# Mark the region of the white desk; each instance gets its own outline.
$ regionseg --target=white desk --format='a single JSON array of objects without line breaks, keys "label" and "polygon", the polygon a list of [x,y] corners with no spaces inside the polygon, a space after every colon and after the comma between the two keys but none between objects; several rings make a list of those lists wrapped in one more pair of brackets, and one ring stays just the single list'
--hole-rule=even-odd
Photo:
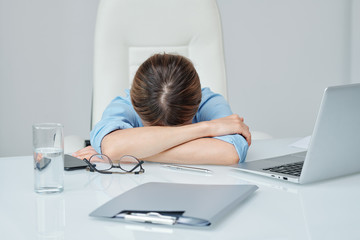
[{"label": "white desk", "polygon": [[[45,196],[36,194],[33,190],[33,169],[32,157],[27,157],[0,158],[2,169],[0,175],[1,194],[0,199],[0,239],[84,239],[88,240],[95,239],[197,239],[331,239],[360,239],[360,174],[350,176],[324,182],[302,186],[242,173],[224,166],[205,166],[214,171],[213,175],[170,170],[153,163],[145,163],[145,174],[128,176],[104,175],[88,172],[83,170],[65,173],[65,190],[62,194]],[[215,184],[232,184],[253,183],[259,186],[258,191],[217,224],[209,228],[174,228],[154,225],[136,224],[127,224],[90,218],[88,214],[103,203],[131,188],[150,181]],[[254,141],[248,154],[248,161],[263,157],[268,157],[300,150],[287,146],[296,139]]]}]

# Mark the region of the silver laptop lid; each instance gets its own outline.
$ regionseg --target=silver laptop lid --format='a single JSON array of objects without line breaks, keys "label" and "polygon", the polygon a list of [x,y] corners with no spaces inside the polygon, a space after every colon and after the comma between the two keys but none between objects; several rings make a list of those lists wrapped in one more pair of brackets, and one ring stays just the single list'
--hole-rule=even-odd
[{"label": "silver laptop lid", "polygon": [[360,84],[352,84],[340,86],[329,87],[325,90],[317,119],[315,125],[312,137],[300,179],[300,183],[306,183],[350,174],[360,172]]}]

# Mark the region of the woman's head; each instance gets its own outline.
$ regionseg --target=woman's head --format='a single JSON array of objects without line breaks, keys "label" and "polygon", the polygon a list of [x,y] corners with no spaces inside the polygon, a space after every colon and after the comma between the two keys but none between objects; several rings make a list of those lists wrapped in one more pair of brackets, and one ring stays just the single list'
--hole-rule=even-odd
[{"label": "woman's head", "polygon": [[143,63],[136,72],[131,89],[131,100],[135,110],[146,125],[159,126],[168,126],[181,125],[190,123],[197,111],[201,100],[201,89],[199,77],[191,61],[184,57],[179,55],[165,54],[157,54],[152,56]]}]

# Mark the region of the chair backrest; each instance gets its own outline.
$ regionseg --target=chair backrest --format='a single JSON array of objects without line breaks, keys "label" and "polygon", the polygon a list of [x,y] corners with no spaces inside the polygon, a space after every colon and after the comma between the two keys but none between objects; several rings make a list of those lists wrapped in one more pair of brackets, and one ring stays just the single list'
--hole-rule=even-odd
[{"label": "chair backrest", "polygon": [[215,0],[102,0],[99,5],[95,33],[94,74],[92,117],[92,127],[100,120],[103,112],[106,107],[114,97],[124,95],[124,90],[130,88],[133,77],[139,65],[154,53],[176,53],[188,57],[194,63],[199,75],[202,87],[209,87],[214,91],[227,97],[227,90],[221,24],[218,8]]}]

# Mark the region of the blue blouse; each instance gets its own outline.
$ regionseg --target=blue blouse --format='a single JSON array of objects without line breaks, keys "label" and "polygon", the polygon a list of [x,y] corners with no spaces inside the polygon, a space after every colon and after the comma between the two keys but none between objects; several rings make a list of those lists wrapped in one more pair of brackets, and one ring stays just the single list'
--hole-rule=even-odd
[{"label": "blue blouse", "polygon": [[[130,95],[130,90],[125,90],[127,95],[125,98],[119,96],[112,100],[104,112],[101,120],[94,127],[90,134],[91,142],[92,147],[99,153],[101,153],[101,142],[104,136],[115,130],[139,127],[143,127],[142,121],[134,109],[131,102]],[[222,95],[214,93],[208,88],[202,88],[202,99],[198,110],[193,119],[192,123],[197,123],[203,121],[207,121],[224,117],[231,115],[232,112],[228,103]],[[248,146],[247,142],[243,136],[238,134],[231,135],[227,135],[215,137],[214,138],[230,143],[234,146],[238,154],[240,162],[244,162],[248,150]]]}]

